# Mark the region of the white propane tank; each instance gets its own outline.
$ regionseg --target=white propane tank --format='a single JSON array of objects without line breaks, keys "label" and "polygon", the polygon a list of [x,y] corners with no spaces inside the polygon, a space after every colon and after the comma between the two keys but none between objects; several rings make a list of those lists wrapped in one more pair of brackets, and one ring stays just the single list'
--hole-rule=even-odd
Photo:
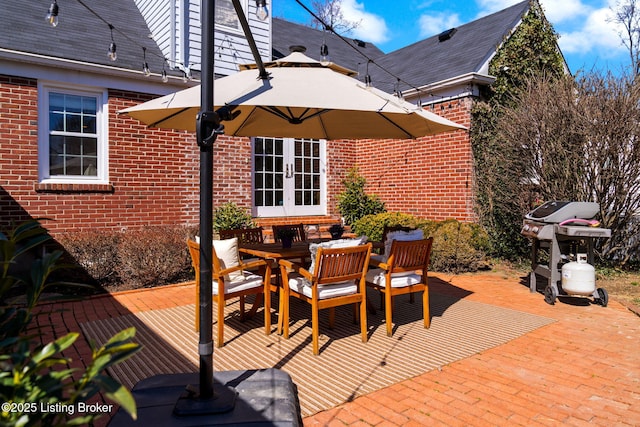
[{"label": "white propane tank", "polygon": [[568,295],[576,295],[589,296],[593,294],[596,288],[595,285],[595,268],[587,262],[587,254],[577,254],[577,260],[566,264],[561,268],[562,284],[562,288]]}]

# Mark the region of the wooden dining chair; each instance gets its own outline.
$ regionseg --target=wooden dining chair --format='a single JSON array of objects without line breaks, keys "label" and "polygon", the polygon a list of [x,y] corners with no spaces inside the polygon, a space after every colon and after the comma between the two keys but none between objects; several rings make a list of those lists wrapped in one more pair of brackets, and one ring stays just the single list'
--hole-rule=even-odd
[{"label": "wooden dining chair", "polygon": [[274,242],[279,243],[281,242],[279,235],[280,231],[286,229],[290,229],[294,231],[294,235],[293,240],[295,242],[302,242],[307,241],[306,233],[305,231],[304,224],[300,223],[301,224],[296,224],[274,225],[272,227]]},{"label": "wooden dining chair", "polygon": [[[224,343],[224,310],[226,301],[236,297],[240,299],[240,319],[245,320],[245,296],[250,295],[255,295],[257,300],[263,293],[264,307],[265,335],[271,333],[271,302],[270,294],[272,289],[271,280],[271,264],[262,259],[245,264],[238,256],[237,238],[224,240],[214,241],[212,247],[212,299],[217,305],[217,347],[222,347]],[[188,238],[187,243],[191,257],[193,267],[195,271],[196,293],[196,305],[195,328],[199,331],[200,317],[200,244]],[[262,268],[264,272],[263,277],[247,270]],[[219,251],[224,253],[216,253],[216,245]]]},{"label": "wooden dining chair", "polygon": [[372,245],[368,244],[348,247],[329,248],[319,247],[315,257],[313,270],[309,271],[299,264],[286,260],[279,261],[283,283],[281,290],[281,311],[283,334],[285,338],[289,338],[289,317],[290,313],[289,300],[291,295],[312,305],[312,334],[313,354],[317,355],[319,351],[319,310],[329,308],[329,326],[333,329],[335,318],[335,307],[348,304],[356,304],[355,319],[360,321],[362,342],[367,342],[366,297],[366,289],[365,278]]},{"label": "wooden dining chair", "polygon": [[235,237],[239,238],[239,244],[247,243],[245,244],[264,243],[263,227],[256,227],[252,228],[244,228],[232,229],[220,230],[219,233],[220,239],[229,239]]},{"label": "wooden dining chair", "polygon": [[391,248],[388,258],[384,262],[371,258],[370,265],[374,267],[367,272],[366,277],[367,286],[374,288],[381,293],[381,298],[384,304],[387,335],[392,337],[393,298],[398,295],[423,292],[423,319],[425,328],[430,328],[428,276],[428,268],[430,260],[433,238],[408,241],[394,240],[391,244]]}]

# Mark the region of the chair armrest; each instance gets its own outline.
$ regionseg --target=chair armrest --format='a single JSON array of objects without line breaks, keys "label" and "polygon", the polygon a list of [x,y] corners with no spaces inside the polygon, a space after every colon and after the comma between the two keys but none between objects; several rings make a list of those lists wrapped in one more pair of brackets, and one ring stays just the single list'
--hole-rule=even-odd
[{"label": "chair armrest", "polygon": [[268,263],[264,260],[256,260],[246,263],[240,263],[239,267],[241,267],[241,269],[251,269],[257,267],[264,266],[268,266]]},{"label": "chair armrest", "polygon": [[287,268],[298,273],[308,279],[311,280],[313,279],[313,275],[307,270],[302,266],[299,264],[297,264],[285,259],[280,259],[278,264],[282,267]]},{"label": "chair armrest", "polygon": [[213,274],[214,278],[224,277],[229,274],[237,271],[241,271],[246,269],[261,266],[266,266],[266,261],[262,260],[258,260],[248,263],[241,263],[236,266],[231,267],[221,270],[217,275],[214,271]]},{"label": "chair armrest", "polygon": [[369,263],[370,266],[372,266],[386,270],[389,270],[390,268],[389,264],[386,263],[375,259],[374,258],[370,258]]}]

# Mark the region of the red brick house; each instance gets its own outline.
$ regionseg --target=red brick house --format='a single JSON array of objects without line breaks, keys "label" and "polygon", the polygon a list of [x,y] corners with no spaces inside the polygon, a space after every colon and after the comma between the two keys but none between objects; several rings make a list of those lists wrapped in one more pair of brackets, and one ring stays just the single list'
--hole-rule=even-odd
[{"label": "red brick house", "polygon": [[[114,0],[86,8],[76,2],[60,2],[59,26],[51,27],[43,20],[47,9],[33,2],[6,4],[3,12],[5,24],[0,30],[0,227],[29,218],[50,218],[44,223],[52,233],[88,229],[126,229],[152,225],[193,225],[198,223],[198,177],[199,155],[193,133],[151,129],[117,111],[143,101],[197,84],[200,55],[198,49],[198,1],[171,2],[173,9],[161,1]],[[473,221],[473,164],[468,132],[458,131],[417,140],[389,141],[316,141],[270,138],[218,138],[215,150],[214,205],[231,201],[247,208],[262,222],[302,221],[314,223],[337,219],[336,197],[343,189],[341,182],[349,168],[357,164],[368,182],[368,192],[379,195],[389,209],[436,220],[451,218]],[[488,64],[501,42],[512,33],[529,7],[527,0],[507,9],[386,55],[374,46],[355,39],[349,47],[335,36],[275,18],[262,22],[254,18],[255,3],[247,0],[244,5],[263,60],[287,55],[289,45],[305,45],[309,56],[319,59],[321,41],[326,40],[333,61],[359,71],[363,79],[368,58],[385,68],[370,67],[374,85],[386,91],[401,90],[406,98],[464,126],[471,126],[469,113],[480,87],[494,81],[487,73]],[[217,1],[216,74],[232,74],[240,63],[254,62],[240,28],[229,9],[230,1]],[[117,46],[117,61],[111,61],[105,53],[112,42]],[[412,85],[398,88],[389,71]],[[142,70],[145,61],[151,71],[150,77]]]}]

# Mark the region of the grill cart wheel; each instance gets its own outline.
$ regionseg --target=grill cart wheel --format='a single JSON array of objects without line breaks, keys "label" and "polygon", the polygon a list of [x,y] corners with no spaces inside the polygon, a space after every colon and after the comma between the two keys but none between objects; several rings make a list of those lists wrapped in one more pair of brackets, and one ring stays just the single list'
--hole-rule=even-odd
[{"label": "grill cart wheel", "polygon": [[551,305],[554,305],[555,303],[556,298],[558,297],[558,293],[556,289],[550,285],[547,285],[544,291],[544,296],[545,302]]},{"label": "grill cart wheel", "polygon": [[595,300],[595,302],[603,307],[606,307],[608,303],[608,295],[607,291],[603,288],[597,288],[596,292],[598,296]]}]

